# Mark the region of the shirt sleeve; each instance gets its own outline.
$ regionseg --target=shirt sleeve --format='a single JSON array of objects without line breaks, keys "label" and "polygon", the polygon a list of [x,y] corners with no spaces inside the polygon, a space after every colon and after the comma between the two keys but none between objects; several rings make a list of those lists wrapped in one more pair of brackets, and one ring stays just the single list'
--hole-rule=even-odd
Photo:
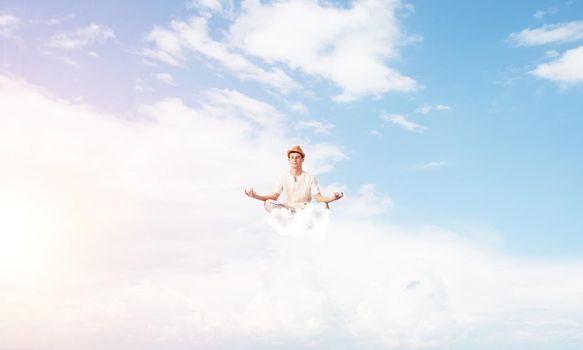
[{"label": "shirt sleeve", "polygon": [[310,186],[310,192],[311,196],[313,196],[317,194],[320,194],[320,188],[316,177],[314,175],[312,178],[311,188]]},{"label": "shirt sleeve", "polygon": [[277,180],[274,185],[273,192],[276,193],[281,194],[283,190],[283,178],[281,175]]}]

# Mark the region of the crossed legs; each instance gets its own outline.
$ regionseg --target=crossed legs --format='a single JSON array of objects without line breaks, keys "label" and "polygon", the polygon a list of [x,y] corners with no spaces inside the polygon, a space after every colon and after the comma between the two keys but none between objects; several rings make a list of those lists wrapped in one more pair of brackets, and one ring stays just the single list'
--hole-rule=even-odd
[{"label": "crossed legs", "polygon": [[[287,209],[294,213],[296,212],[296,208],[280,203],[277,202],[273,200],[268,200],[264,202],[264,207],[267,212],[270,212],[275,209]],[[329,204],[324,202],[318,202],[317,205],[329,209]]]}]

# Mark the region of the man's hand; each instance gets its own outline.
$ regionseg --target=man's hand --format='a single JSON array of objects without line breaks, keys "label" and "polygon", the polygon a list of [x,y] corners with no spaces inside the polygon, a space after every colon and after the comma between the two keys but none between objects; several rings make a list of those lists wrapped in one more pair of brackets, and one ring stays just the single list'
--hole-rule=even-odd
[{"label": "man's hand", "polygon": [[251,188],[248,190],[245,189],[244,191],[247,196],[255,199],[257,198],[257,194],[255,193],[253,188]]},{"label": "man's hand", "polygon": [[334,193],[332,201],[335,201],[340,199],[344,196],[343,192],[334,192]]}]

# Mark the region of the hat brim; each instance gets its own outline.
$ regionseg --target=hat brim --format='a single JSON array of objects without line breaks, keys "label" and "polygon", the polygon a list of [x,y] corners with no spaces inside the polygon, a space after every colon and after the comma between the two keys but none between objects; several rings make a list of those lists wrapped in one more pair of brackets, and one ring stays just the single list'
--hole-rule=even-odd
[{"label": "hat brim", "polygon": [[297,153],[303,155],[301,156],[305,158],[305,154],[302,152],[295,150],[288,150],[287,153],[288,158],[290,157],[288,156],[292,153]]}]

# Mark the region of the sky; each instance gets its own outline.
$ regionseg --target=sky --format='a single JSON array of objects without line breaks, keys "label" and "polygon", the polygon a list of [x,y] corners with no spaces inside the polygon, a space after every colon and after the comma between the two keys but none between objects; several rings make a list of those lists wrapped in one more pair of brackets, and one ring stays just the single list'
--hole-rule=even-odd
[{"label": "sky", "polygon": [[[0,350],[15,349],[251,349],[580,349],[583,344],[583,226],[581,197],[583,69],[583,3],[576,1],[309,1],[176,0],[160,2],[126,1],[0,1],[0,291]],[[270,227],[261,203],[245,196],[242,189],[252,187],[260,194],[269,194],[278,175],[287,171],[286,150],[299,143],[306,153],[305,170],[316,175],[325,195],[342,190],[346,197],[332,204],[325,240],[283,236]]]}]

